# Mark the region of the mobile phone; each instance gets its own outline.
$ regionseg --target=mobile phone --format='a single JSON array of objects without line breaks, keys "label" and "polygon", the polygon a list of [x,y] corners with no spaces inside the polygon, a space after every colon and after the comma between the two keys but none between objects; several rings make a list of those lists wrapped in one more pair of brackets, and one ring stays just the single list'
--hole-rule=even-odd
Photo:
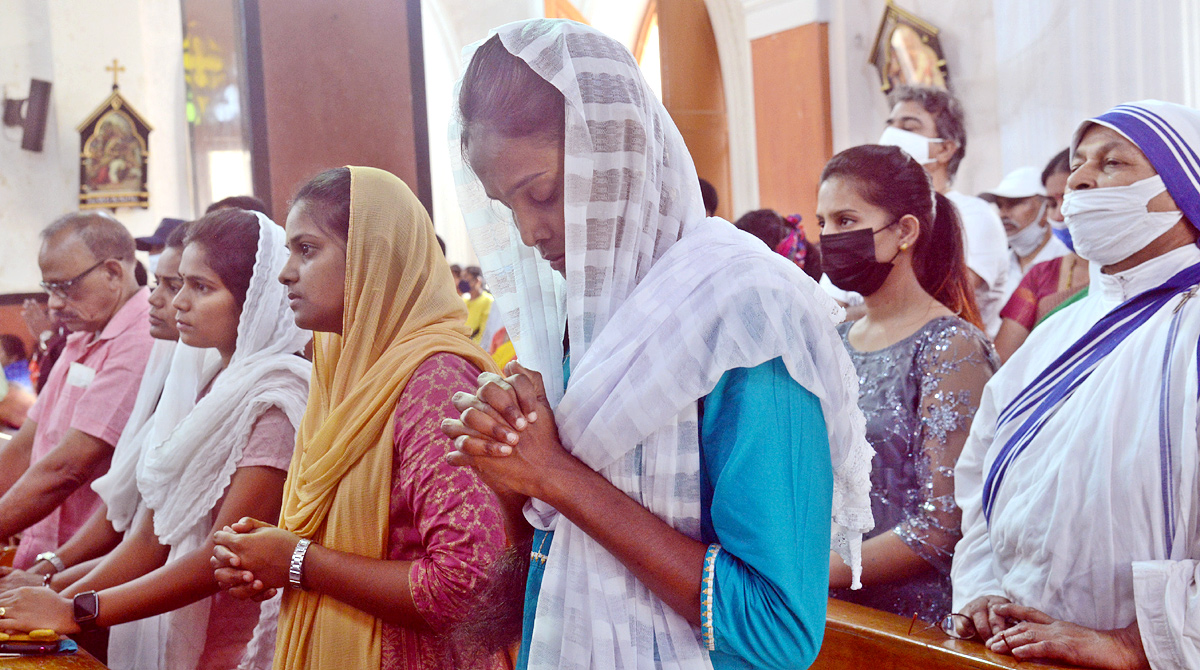
[{"label": "mobile phone", "polygon": [[33,655],[58,653],[60,648],[60,639],[48,640],[50,641],[28,640],[11,640],[0,642],[0,654],[10,654]]}]

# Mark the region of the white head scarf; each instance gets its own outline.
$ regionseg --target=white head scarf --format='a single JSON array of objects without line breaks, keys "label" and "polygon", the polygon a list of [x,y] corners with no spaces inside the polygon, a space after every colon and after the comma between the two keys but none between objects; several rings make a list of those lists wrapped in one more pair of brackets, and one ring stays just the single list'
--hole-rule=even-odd
[{"label": "white head scarf", "polygon": [[[287,290],[277,279],[287,257],[284,229],[258,213],[259,241],[253,272],[239,320],[236,350],[225,370],[218,372],[214,364],[197,376],[196,367],[170,370],[160,403],[165,408],[185,407],[189,393],[196,406],[177,420],[155,422],[156,429],[161,426],[162,438],[149,440],[137,468],[137,485],[146,506],[154,512],[154,528],[160,542],[172,546],[168,562],[202,545],[210,531],[212,512],[229,485],[255,423],[270,407],[279,407],[294,427],[298,426],[306,404],[311,364],[296,354],[304,348],[311,335],[297,327],[288,304]],[[160,617],[134,622],[139,640],[167,639],[164,645],[136,643],[138,649],[154,651],[157,658],[146,667],[194,669],[204,646],[210,599],[206,599]],[[216,375],[209,392],[196,403],[194,397]]]},{"label": "white head scarf", "polygon": [[[522,364],[542,373],[563,443],[574,454],[679,531],[700,540],[699,459],[697,400],[711,391],[725,372],[782,357],[791,376],[820,399],[828,427],[835,474],[833,543],[858,574],[860,535],[872,527],[869,496],[871,450],[865,439],[854,368],[834,327],[842,312],[798,267],[720,219],[706,219],[695,169],[678,129],[646,84],[633,57],[620,44],[582,24],[537,19],[496,29],[505,47],[566,97],[564,202],[566,226],[566,282],[533,249],[522,245],[510,213],[489,202],[478,179],[460,162],[461,119],[452,121],[450,137],[460,201],[476,251]],[[535,500],[525,514],[536,527],[555,530],[533,627],[530,667],[675,668],[709,662],[695,628],[642,585],[608,551],[544,503]],[[571,386],[564,392],[562,367],[564,323],[570,324]],[[466,50],[468,62],[478,43]]]},{"label": "white head scarf", "polygon": [[[212,349],[199,349],[171,340],[156,340],[129,419],[116,445],[108,472],[93,482],[92,486],[106,506],[108,519],[116,531],[125,532],[131,525],[141,500],[137,487],[136,468],[145,444],[165,439],[167,427],[176,425],[195,405],[196,388],[191,394],[172,394],[178,404],[170,407],[160,402],[168,374],[173,369],[190,370],[188,377],[199,378],[207,359],[210,366],[220,355]],[[182,379],[178,372],[175,379]]]},{"label": "white head scarf", "polygon": [[1200,227],[1200,111],[1183,105],[1155,100],[1145,100],[1118,105],[1099,116],[1086,120],[1079,125],[1073,136],[1071,150],[1072,156],[1087,130],[1094,124],[1106,126],[1122,134],[1140,149],[1158,173],[1175,202],[1194,227]]}]

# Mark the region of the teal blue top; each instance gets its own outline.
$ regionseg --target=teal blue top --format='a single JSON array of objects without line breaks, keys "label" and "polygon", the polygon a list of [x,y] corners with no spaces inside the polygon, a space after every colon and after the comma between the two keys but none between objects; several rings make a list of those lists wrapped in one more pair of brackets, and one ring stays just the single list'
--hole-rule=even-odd
[{"label": "teal blue top", "polygon": [[[726,670],[749,668],[807,668],[819,652],[825,626],[829,566],[832,469],[825,420],[817,397],[790,378],[781,358],[758,366],[728,371],[701,404],[702,538],[705,543],[722,545],[714,566],[714,595],[712,613],[715,649],[709,653],[715,669]],[[518,670],[528,668],[528,650],[545,563],[532,560],[527,584]],[[536,531],[532,551],[546,555],[553,540],[553,534]]]}]

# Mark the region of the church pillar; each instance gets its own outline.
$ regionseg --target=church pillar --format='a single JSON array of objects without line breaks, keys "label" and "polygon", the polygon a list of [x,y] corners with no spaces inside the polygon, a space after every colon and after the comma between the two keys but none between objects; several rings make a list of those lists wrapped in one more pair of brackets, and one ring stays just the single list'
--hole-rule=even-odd
[{"label": "church pillar", "polygon": [[731,219],[736,215],[731,206],[729,131],[719,55],[705,3],[695,0],[658,0],[658,11],[663,103],[680,131],[695,163],[699,176],[711,182],[717,189],[720,199],[717,215]]},{"label": "church pillar", "polygon": [[347,165],[364,165],[388,170],[405,181],[428,209],[432,209],[419,0],[355,0],[334,3],[323,0],[290,0],[286,3],[245,0],[248,62],[252,117],[253,168],[256,193],[271,205],[273,214],[282,224],[290,196],[311,177],[325,169]]}]

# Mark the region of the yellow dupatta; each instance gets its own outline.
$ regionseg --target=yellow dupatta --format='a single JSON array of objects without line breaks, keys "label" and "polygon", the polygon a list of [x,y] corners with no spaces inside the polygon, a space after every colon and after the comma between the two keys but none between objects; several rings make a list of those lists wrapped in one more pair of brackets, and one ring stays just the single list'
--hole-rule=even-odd
[{"label": "yellow dupatta", "polygon": [[[443,351],[466,358],[482,371],[497,371],[489,356],[470,340],[465,321],[467,313],[440,251],[429,215],[407,186],[391,173],[372,168],[351,167],[351,200],[342,334],[316,333],[310,393],[286,483],[280,526],[328,548],[378,559],[386,558],[396,404],[413,371],[429,356]],[[381,620],[323,594],[285,589],[279,621],[274,669],[331,668],[378,669],[381,661]]]}]

